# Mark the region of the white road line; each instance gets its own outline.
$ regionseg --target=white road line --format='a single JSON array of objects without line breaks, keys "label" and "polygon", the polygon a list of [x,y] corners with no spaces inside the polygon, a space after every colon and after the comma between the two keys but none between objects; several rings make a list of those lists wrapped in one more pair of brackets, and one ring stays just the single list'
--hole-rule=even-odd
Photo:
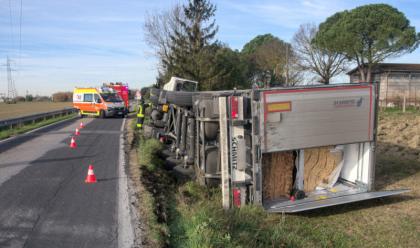
[{"label": "white road line", "polygon": [[129,201],[128,190],[128,185],[127,176],[125,172],[125,164],[124,139],[124,132],[123,134],[126,119],[124,118],[120,131],[121,131],[120,138],[119,160],[118,173],[118,198],[117,196],[118,204],[118,248],[128,248],[133,246],[134,242],[134,231],[133,226],[131,221]]}]

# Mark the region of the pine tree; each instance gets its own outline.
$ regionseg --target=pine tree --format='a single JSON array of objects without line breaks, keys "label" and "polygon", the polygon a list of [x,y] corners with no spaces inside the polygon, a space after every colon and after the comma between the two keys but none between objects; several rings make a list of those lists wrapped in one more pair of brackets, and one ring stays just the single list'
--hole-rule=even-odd
[{"label": "pine tree", "polygon": [[211,45],[214,38],[218,30],[218,27],[215,23],[214,17],[216,9],[216,6],[212,4],[207,0],[190,0],[188,4],[183,7],[185,19],[183,20],[178,20],[182,29],[175,32],[171,38],[172,42],[170,61],[167,65],[167,71],[172,73],[177,76],[184,77],[204,83],[208,77],[205,67],[201,66],[202,60],[202,53],[207,46]]}]

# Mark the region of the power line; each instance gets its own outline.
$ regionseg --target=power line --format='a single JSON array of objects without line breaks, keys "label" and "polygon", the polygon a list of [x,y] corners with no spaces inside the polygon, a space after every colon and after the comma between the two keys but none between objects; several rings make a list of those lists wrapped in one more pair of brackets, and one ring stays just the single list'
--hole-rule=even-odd
[{"label": "power line", "polygon": [[23,9],[22,11],[23,4],[23,0],[20,0],[20,9],[19,26],[19,69],[21,69],[21,58],[22,42],[22,23]]},{"label": "power line", "polygon": [[10,28],[11,42],[11,46],[13,46],[14,39],[13,34],[13,22],[12,11],[11,0],[9,0],[9,7],[10,23]]}]

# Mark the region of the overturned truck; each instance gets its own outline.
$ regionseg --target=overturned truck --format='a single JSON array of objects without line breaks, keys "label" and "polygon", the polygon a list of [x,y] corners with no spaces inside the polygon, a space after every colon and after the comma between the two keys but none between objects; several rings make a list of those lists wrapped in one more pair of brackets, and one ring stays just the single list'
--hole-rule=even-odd
[{"label": "overturned truck", "polygon": [[[227,208],[247,204],[261,204],[268,212],[296,212],[404,193],[407,189],[384,191],[374,191],[376,132],[378,90],[376,84],[347,84],[345,85],[307,86],[300,87],[202,92],[176,90],[186,87],[175,87],[171,90],[152,89],[150,99],[152,103],[151,122],[156,138],[164,138],[169,141],[172,150],[185,167],[193,168],[198,181],[209,186],[221,186],[223,207]],[[181,84],[187,82],[191,91],[193,81],[178,79],[173,82]]]}]

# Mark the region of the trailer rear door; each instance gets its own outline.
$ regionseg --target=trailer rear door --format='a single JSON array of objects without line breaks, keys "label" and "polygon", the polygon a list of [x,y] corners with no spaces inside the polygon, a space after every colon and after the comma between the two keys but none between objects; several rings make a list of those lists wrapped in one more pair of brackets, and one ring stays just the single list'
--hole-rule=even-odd
[{"label": "trailer rear door", "polygon": [[[260,131],[258,137],[261,153],[270,153],[303,149],[317,147],[362,143],[369,147],[375,143],[375,117],[377,93],[376,85],[370,84],[359,84],[355,85],[341,85],[321,87],[290,88],[259,91],[259,104],[253,105],[254,111],[258,112]],[[367,180],[355,180],[354,184],[362,182],[363,186],[356,186],[348,190],[337,193],[329,193],[325,195],[319,195],[315,194],[300,200],[291,201],[286,197],[282,199],[273,199],[262,203],[265,209],[270,212],[298,212],[325,207],[404,193],[407,189],[375,192],[369,191],[371,182],[373,182],[374,166],[374,151],[368,148],[357,160],[365,160]]]},{"label": "trailer rear door", "polygon": [[374,85],[350,85],[346,86],[340,86],[320,87],[296,89],[283,89],[262,91],[260,96],[262,107],[260,113],[260,126],[262,130],[262,139],[261,146],[262,152],[272,152],[323,146],[362,142],[373,141],[375,96]]}]

